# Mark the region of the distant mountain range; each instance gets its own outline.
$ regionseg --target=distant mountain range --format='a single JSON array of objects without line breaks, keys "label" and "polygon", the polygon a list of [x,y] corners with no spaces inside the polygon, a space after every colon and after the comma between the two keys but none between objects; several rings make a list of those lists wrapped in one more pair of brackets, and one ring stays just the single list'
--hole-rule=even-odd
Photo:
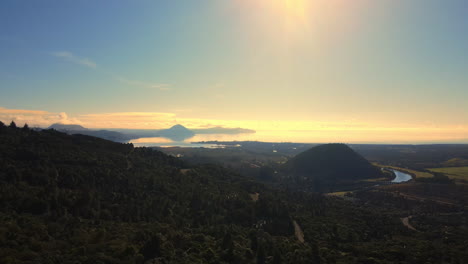
[{"label": "distant mountain range", "polygon": [[52,125],[47,129],[53,129],[69,134],[79,134],[97,137],[109,140],[116,142],[126,142],[133,139],[139,138],[137,135],[126,134],[114,131],[106,130],[94,130],[88,129],[80,125],[70,124],[71,125],[57,123]]},{"label": "distant mountain range", "polygon": [[84,126],[79,125],[69,124],[64,124],[56,123],[52,125],[47,129],[63,130],[76,131],[88,131],[88,129],[83,127]]},{"label": "distant mountain range", "polygon": [[152,130],[142,129],[127,129],[97,130],[89,129],[77,124],[64,124],[56,123],[47,128],[52,129],[70,134],[80,134],[93,136],[117,142],[125,142],[134,139],[149,137],[161,137],[168,138],[174,141],[182,141],[190,138],[198,134],[231,134],[254,133],[256,132],[253,130],[238,128],[229,128],[217,127],[202,129],[189,129],[179,124],[167,129]]},{"label": "distant mountain range", "polygon": [[257,133],[255,132],[257,131],[248,129],[240,128],[230,128],[216,127],[212,127],[214,128],[198,129],[193,129],[191,130],[195,132],[195,134],[238,134]]}]

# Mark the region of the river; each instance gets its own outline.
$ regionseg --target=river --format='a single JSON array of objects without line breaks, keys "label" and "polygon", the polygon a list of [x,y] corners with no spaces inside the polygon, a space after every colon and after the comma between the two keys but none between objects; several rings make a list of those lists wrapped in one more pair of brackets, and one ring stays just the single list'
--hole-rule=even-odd
[{"label": "river", "polygon": [[399,183],[406,182],[412,179],[412,176],[406,173],[404,173],[400,171],[392,169],[395,175],[395,178],[390,182],[395,183]]}]

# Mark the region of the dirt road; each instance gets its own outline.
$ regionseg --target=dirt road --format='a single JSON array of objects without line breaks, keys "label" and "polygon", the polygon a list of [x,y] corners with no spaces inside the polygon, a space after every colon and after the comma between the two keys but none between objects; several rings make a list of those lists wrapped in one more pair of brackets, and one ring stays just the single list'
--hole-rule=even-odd
[{"label": "dirt road", "polygon": [[303,231],[302,230],[298,223],[294,220],[293,223],[295,231],[295,235],[299,241],[299,242],[303,243],[305,242],[304,237]]}]

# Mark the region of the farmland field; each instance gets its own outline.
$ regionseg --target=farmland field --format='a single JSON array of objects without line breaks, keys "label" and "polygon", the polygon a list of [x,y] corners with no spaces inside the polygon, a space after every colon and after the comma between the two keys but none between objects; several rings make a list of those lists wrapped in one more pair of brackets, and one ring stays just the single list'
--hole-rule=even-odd
[{"label": "farmland field", "polygon": [[444,168],[430,168],[427,170],[434,172],[442,173],[446,175],[450,178],[453,179],[464,180],[468,180],[468,167],[446,167]]}]

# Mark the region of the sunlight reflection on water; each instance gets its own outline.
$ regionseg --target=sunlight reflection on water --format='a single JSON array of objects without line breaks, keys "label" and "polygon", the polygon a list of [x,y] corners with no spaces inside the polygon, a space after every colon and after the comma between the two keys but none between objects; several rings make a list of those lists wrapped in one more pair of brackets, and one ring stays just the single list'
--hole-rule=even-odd
[{"label": "sunlight reflection on water", "polygon": [[420,135],[418,140],[410,140],[408,132],[401,136],[393,131],[385,131],[371,134],[356,130],[342,131],[344,130],[296,130],[292,131],[280,130],[262,130],[255,133],[237,134],[197,134],[193,137],[182,141],[173,141],[169,139],[160,137],[134,139],[130,141],[136,146],[170,146],[193,147],[215,147],[214,145],[198,144],[192,144],[192,142],[211,141],[249,141],[272,142],[314,143],[344,143],[367,144],[415,144],[430,143],[435,139],[429,138],[425,138]]},{"label": "sunlight reflection on water", "polygon": [[144,138],[135,139],[129,142],[132,143],[136,146],[148,146],[146,147],[154,146],[171,147],[175,146],[184,147],[217,147],[213,144],[196,144],[193,142],[212,141],[251,141],[274,142],[286,142],[309,143],[313,142],[310,132],[306,131],[283,132],[273,131],[262,131],[257,133],[235,134],[198,134],[190,138],[183,141],[174,141],[167,138],[160,137]]}]

